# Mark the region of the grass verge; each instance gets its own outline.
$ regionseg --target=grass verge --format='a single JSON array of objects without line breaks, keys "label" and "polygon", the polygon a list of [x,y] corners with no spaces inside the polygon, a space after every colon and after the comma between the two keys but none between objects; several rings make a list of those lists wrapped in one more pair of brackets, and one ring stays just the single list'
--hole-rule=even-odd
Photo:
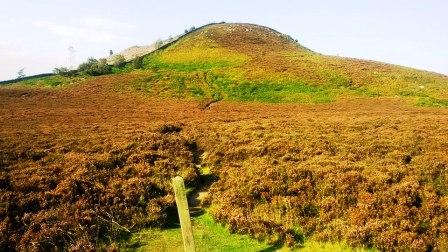
[{"label": "grass verge", "polygon": [[[210,214],[206,213],[200,216],[192,218],[193,229],[196,249],[198,252],[203,251],[282,251],[304,251],[308,252],[315,251],[338,251],[342,252],[349,251],[374,251],[376,250],[354,249],[343,243],[326,243],[311,241],[306,241],[303,247],[292,250],[285,247],[282,248],[252,239],[247,235],[233,234],[225,227],[215,222]],[[183,252],[183,247],[180,227],[172,227],[174,228],[162,229],[152,228],[143,230],[133,234],[129,241],[123,244],[120,251],[138,252],[143,251],[150,251]]]}]

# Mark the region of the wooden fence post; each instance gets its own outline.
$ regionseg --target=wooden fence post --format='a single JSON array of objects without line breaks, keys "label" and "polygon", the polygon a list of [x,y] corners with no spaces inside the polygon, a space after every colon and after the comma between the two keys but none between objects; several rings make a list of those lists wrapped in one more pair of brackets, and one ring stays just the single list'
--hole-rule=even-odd
[{"label": "wooden fence post", "polygon": [[184,252],[195,252],[195,248],[190,217],[185,187],[183,177],[178,176],[172,179],[175,196],[176,204],[177,206],[182,233],[184,248]]}]

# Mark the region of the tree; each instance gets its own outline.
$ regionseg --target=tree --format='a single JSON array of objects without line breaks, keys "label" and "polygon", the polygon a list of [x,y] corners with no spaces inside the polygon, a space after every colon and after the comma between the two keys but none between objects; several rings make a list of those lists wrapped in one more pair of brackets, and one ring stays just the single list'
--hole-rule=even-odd
[{"label": "tree", "polygon": [[90,69],[93,65],[98,63],[98,60],[92,57],[91,57],[89,58],[88,58],[86,62],[80,64],[78,68],[79,71],[81,72],[85,72]]},{"label": "tree", "polygon": [[76,71],[74,70],[70,70],[69,68],[65,67],[61,67],[57,68],[54,68],[53,71],[54,74],[64,76],[71,77],[69,76],[74,76],[76,75]]},{"label": "tree", "polygon": [[114,66],[120,68],[124,67],[126,65],[126,61],[124,56],[120,54],[119,54],[114,57]]},{"label": "tree", "polygon": [[102,59],[98,60],[94,58],[89,58],[87,61],[79,65],[78,70],[80,72],[82,72],[86,74],[94,76],[107,74],[111,73],[112,69],[110,65],[107,64],[107,60],[106,59]]},{"label": "tree", "polygon": [[139,57],[137,57],[133,59],[133,65],[134,69],[139,69],[143,68],[143,56]]},{"label": "tree", "polygon": [[112,69],[110,65],[109,66],[106,59],[101,59],[97,61],[97,64],[94,64],[92,68],[88,72],[89,75],[102,75],[111,73]]},{"label": "tree", "polygon": [[65,76],[68,75],[68,74],[70,70],[68,68],[64,67],[59,67],[61,68],[54,68],[53,73],[59,75]]},{"label": "tree", "polygon": [[160,39],[158,39],[155,43],[155,48],[158,49],[161,47],[162,47],[163,43],[164,42]]},{"label": "tree", "polygon": [[17,73],[17,79],[20,79],[26,77],[26,74],[24,72],[24,68],[21,68]]}]

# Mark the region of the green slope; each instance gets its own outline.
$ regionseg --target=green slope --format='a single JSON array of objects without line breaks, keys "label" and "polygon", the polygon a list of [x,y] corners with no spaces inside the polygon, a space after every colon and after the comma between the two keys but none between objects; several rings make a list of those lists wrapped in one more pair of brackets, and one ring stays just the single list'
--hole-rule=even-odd
[{"label": "green slope", "polygon": [[[124,75],[115,86],[119,90],[132,88],[136,91],[143,92],[153,96],[213,100],[252,101],[275,103],[291,102],[296,103],[324,103],[352,97],[399,97],[420,106],[448,107],[448,77],[444,75],[385,63],[323,55],[305,48],[288,36],[266,27],[249,24],[222,23],[207,25],[183,36],[178,40],[144,57],[142,70],[134,71],[132,61],[122,68],[114,67],[112,71],[115,75]],[[72,83],[81,82],[86,78],[63,78],[52,76],[23,81],[18,84],[56,87]],[[135,74],[145,76],[135,80]]]},{"label": "green slope", "polygon": [[149,79],[150,91],[154,94],[165,96],[220,99],[248,101],[317,103],[322,102],[329,102],[345,96],[397,96],[409,98],[421,105],[435,105],[446,106],[448,99],[448,77],[439,74],[376,62],[322,55],[305,48],[286,35],[265,27],[248,24],[214,24],[197,30],[187,35],[172,45],[147,56],[144,61],[146,69],[154,70],[154,75]]}]

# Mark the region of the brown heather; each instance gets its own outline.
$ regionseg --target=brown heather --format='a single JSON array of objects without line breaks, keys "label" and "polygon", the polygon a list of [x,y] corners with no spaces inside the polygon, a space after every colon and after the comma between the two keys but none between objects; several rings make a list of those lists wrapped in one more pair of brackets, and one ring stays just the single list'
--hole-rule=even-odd
[{"label": "brown heather", "polygon": [[126,234],[126,229],[134,230],[144,226],[165,226],[175,214],[170,178],[179,174],[185,178],[189,186],[199,183],[196,163],[210,167],[218,179],[211,188],[209,199],[214,217],[235,232],[249,233],[258,238],[293,245],[301,241],[303,235],[319,240],[346,240],[353,245],[371,246],[386,250],[446,251],[448,247],[448,199],[447,195],[448,165],[448,110],[412,107],[394,99],[356,99],[321,105],[283,105],[221,102],[204,111],[199,102],[153,99],[124,91],[120,93],[112,91],[114,85],[126,79],[141,78],[141,74],[126,74],[119,76],[100,77],[65,89],[48,89],[13,87],[0,89],[0,169],[0,201],[8,204],[0,210],[1,250],[21,250],[42,251],[54,249],[92,250],[102,243],[108,244]]},{"label": "brown heather", "polygon": [[[284,243],[290,246],[300,245],[304,238],[322,241],[345,241],[354,246],[371,247],[387,251],[448,251],[448,108],[447,76],[374,62],[320,55],[291,42],[289,38],[259,26],[218,24],[197,30],[166,49],[145,57],[143,70],[98,77],[51,77],[0,87],[0,230],[0,251],[74,251],[117,250],[117,242],[143,227],[165,227],[176,220],[177,216],[170,180],[173,176],[183,175],[188,187],[195,187],[202,182],[200,174],[202,168],[209,168],[216,179],[210,189],[207,200],[213,217],[234,232],[248,234],[271,243]],[[320,104],[269,104],[256,102],[275,102],[324,103]],[[416,103],[425,106],[438,106],[442,108],[411,106]]]}]

